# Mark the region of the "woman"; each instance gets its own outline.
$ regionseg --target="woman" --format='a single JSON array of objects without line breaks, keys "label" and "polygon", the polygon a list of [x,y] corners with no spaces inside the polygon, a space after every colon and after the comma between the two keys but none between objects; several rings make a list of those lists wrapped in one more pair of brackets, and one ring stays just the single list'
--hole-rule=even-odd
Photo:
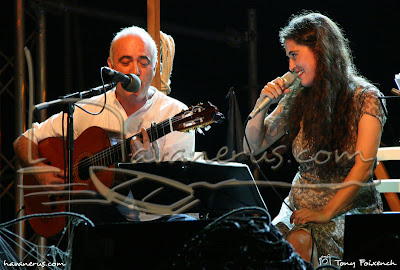
[{"label": "woman", "polygon": [[[266,115],[269,105],[247,123],[246,132],[252,151],[257,154],[263,151],[286,133],[287,142],[291,144],[293,153],[300,165],[299,170],[294,179],[293,184],[347,183],[352,180],[362,184],[371,182],[374,168],[376,164],[376,155],[380,140],[385,118],[379,98],[381,94],[378,89],[359,75],[353,65],[347,40],[338,26],[327,17],[318,13],[303,13],[292,18],[286,27],[280,31],[280,40],[289,59],[289,69],[298,77],[289,89],[285,89],[282,79],[278,78],[270,82],[262,89],[259,100],[269,97],[274,104],[280,102],[271,114]],[[328,255],[342,257],[343,253],[344,215],[350,213],[376,213],[382,210],[381,197],[374,186],[351,185],[342,189],[322,188],[303,188],[293,187],[281,208],[280,212],[273,222],[303,259],[317,263],[319,257]]]}]

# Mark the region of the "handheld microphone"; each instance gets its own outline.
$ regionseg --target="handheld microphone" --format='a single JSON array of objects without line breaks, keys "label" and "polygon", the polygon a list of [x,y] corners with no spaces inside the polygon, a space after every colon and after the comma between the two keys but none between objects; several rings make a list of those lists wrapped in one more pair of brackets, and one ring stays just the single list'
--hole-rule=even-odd
[{"label": "handheld microphone", "polygon": [[140,78],[136,75],[131,73],[126,75],[122,73],[112,69],[108,67],[103,67],[102,70],[107,74],[113,77],[113,83],[118,83],[120,82],[122,87],[127,91],[137,93],[141,86],[141,83]]},{"label": "handheld microphone", "polygon": [[395,74],[395,81],[398,88],[400,88],[400,72],[399,74]]},{"label": "handheld microphone", "polygon": [[[250,114],[248,118],[249,118],[249,120],[253,118],[263,109],[272,102],[273,99],[272,99],[267,96],[256,106],[256,107]],[[285,73],[281,78],[284,83],[284,87],[285,89],[289,87],[294,81],[296,79],[296,75],[289,71],[290,72]]]}]

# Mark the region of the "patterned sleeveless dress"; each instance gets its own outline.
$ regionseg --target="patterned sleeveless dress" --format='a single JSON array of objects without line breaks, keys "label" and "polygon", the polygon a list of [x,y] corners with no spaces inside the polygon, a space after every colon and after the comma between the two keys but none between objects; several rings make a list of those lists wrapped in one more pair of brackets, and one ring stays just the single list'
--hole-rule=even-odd
[{"label": "patterned sleeveless dress", "polygon": [[[272,222],[286,237],[289,232],[301,229],[311,232],[314,238],[314,242],[318,256],[326,256],[330,255],[342,258],[343,252],[345,215],[349,214],[372,213],[377,213],[381,212],[383,208],[381,198],[379,193],[373,185],[362,188],[352,203],[332,219],[329,223],[323,224],[312,223],[295,225],[290,223],[290,217],[292,212],[284,203],[277,217]],[[354,158],[348,159],[345,155],[337,162],[334,170],[330,172],[328,176],[323,178],[319,177],[315,161],[308,161],[312,156],[306,146],[307,144],[304,139],[302,127],[299,132],[293,143],[292,151],[294,156],[301,160],[298,171],[293,180],[292,185],[305,184],[340,183],[344,181],[355,163]],[[358,123],[364,114],[368,114],[377,118],[381,122],[382,130],[386,120],[382,105],[378,97],[383,96],[376,88],[370,89],[358,89],[354,95],[356,115],[353,126],[350,131],[351,137],[347,150],[350,155],[354,155],[358,129]],[[324,207],[335,194],[337,190],[329,188],[304,188],[292,187],[288,196],[284,200],[294,210],[305,208],[316,210],[322,210]],[[367,184],[372,182],[372,177],[367,180]]]}]

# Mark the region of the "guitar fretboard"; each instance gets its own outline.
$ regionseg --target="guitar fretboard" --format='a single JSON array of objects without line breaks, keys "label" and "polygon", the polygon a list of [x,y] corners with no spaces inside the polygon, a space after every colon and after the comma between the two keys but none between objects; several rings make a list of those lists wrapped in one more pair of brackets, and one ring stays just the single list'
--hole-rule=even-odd
[{"label": "guitar fretboard", "polygon": [[[110,147],[91,156],[84,161],[77,165],[79,170],[87,168],[91,166],[108,166],[112,164],[123,160],[123,151],[125,152],[125,156],[129,155],[132,151],[131,152],[130,142],[133,137],[137,137],[143,139],[142,133],[140,132]],[[173,124],[182,118],[175,116],[175,117],[169,118],[157,124],[153,124],[150,128],[146,129],[148,135],[151,143],[152,142],[164,136],[173,131]]]}]

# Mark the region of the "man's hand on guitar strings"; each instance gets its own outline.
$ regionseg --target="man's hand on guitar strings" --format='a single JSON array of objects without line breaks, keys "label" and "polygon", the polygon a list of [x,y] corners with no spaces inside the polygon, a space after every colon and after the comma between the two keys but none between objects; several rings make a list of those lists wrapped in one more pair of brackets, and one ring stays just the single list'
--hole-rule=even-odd
[{"label": "man's hand on guitar strings", "polygon": [[46,187],[47,190],[52,190],[50,191],[59,190],[64,190],[65,188],[66,187],[60,185],[66,184],[65,183],[64,176],[64,172],[65,171],[61,170],[57,172],[50,172],[51,168],[55,168],[42,163],[35,166],[45,166],[49,167],[49,172],[41,172],[35,173],[35,177],[40,184],[43,185],[51,185],[51,187]]},{"label": "man's hand on guitar strings", "polygon": [[132,156],[131,161],[143,161],[141,162],[159,161],[160,159],[160,152],[158,143],[155,140],[152,144],[145,128],[141,128],[141,132],[143,139],[143,143],[137,136],[133,137],[130,143],[131,148],[132,152]]}]

